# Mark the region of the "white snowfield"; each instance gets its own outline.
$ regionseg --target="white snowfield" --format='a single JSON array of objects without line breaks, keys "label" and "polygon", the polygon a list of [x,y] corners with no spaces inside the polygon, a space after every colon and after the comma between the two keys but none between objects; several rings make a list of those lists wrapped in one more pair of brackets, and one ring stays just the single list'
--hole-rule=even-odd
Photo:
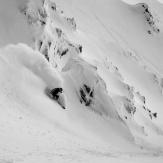
[{"label": "white snowfield", "polygon": [[[0,163],[76,163],[80,162],[85,163],[113,163],[124,163],[128,162],[137,163],[143,162],[144,163],[163,163],[163,157],[163,46],[163,6],[159,1],[151,0],[77,0],[0,0]],[[58,101],[48,94],[46,90],[52,90],[57,88],[62,88],[63,92],[59,94]]]}]

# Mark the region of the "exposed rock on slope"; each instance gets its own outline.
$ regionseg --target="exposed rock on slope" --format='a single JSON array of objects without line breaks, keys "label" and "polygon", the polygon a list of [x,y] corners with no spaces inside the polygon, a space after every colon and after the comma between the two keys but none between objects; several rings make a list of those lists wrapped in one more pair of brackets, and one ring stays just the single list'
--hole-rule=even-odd
[{"label": "exposed rock on slope", "polygon": [[160,33],[159,25],[159,21],[156,15],[156,14],[153,13],[148,5],[149,4],[144,3],[140,3],[136,5],[136,8],[138,8],[138,12],[140,10],[144,16],[145,20],[149,27],[148,34],[159,33]]}]

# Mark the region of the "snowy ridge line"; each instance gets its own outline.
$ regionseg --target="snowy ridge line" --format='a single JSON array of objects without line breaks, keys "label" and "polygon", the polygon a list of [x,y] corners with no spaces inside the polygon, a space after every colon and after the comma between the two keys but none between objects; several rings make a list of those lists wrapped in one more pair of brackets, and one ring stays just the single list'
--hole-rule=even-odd
[{"label": "snowy ridge line", "polygon": [[[141,0],[120,0],[130,5],[133,4],[134,5],[139,3],[143,3],[145,1]],[[163,2],[162,0],[155,0],[156,2],[157,3],[162,4]]]}]

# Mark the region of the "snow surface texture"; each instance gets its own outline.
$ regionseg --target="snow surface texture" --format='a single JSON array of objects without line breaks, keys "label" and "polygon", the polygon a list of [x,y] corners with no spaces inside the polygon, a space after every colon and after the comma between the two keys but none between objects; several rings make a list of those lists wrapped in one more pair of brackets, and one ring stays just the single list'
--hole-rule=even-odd
[{"label": "snow surface texture", "polygon": [[[30,163],[37,162],[41,163],[68,162],[121,162],[163,162],[163,67],[162,63],[163,41],[163,5],[157,1],[151,0],[138,1],[116,0],[28,0],[0,0],[0,47],[0,114],[0,163]],[[62,88],[57,100],[53,98],[49,91],[57,88]]]}]

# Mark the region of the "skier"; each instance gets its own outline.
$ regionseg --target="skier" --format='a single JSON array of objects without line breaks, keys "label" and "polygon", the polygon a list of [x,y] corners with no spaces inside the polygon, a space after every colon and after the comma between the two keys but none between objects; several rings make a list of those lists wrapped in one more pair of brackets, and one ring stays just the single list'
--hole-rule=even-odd
[{"label": "skier", "polygon": [[66,109],[65,104],[65,98],[63,94],[63,89],[61,88],[55,88],[51,90],[48,88],[46,88],[46,92],[49,97],[54,100],[57,101],[58,104],[64,109]]}]

